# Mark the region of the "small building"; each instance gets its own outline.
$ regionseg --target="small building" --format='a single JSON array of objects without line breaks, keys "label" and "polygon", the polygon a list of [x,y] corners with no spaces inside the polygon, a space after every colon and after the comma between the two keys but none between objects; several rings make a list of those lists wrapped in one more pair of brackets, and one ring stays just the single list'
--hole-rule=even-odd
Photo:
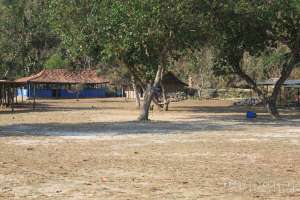
[{"label": "small building", "polygon": [[16,80],[16,83],[25,84],[25,87],[18,89],[17,94],[19,96],[25,96],[31,98],[35,97],[38,98],[97,98],[106,97],[106,92],[109,81],[98,74],[96,70],[79,70],[73,71],[65,69],[45,69],[40,72],[31,76],[22,78]]}]

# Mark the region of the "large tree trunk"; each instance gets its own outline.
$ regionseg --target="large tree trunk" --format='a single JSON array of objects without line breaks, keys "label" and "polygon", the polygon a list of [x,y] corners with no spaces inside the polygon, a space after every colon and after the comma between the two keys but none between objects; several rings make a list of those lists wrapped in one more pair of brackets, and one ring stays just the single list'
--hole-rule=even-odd
[{"label": "large tree trunk", "polygon": [[134,77],[133,75],[132,77],[132,86],[134,91],[135,97],[136,106],[139,110],[140,108],[140,94],[137,87],[135,78]]},{"label": "large tree trunk", "polygon": [[278,99],[274,99],[270,98],[266,101],[266,106],[268,111],[273,119],[279,119],[280,117],[277,107],[277,103],[276,100]]},{"label": "large tree trunk", "polygon": [[162,83],[162,80],[160,85],[162,90],[163,105],[163,111],[168,111],[169,107],[169,103],[170,103],[167,97],[165,85]]},{"label": "large tree trunk", "polygon": [[155,89],[157,89],[162,79],[163,74],[165,66],[166,66],[167,57],[168,49],[166,45],[162,50],[160,58],[160,62],[158,66],[155,79],[152,86],[149,83],[145,92],[143,105],[141,111],[140,115],[138,118],[139,121],[145,121],[149,120],[149,111],[152,100],[154,95]]},{"label": "large tree trunk", "polygon": [[138,118],[139,121],[145,121],[149,120],[149,111],[151,103],[153,96],[153,89],[151,85],[152,84],[148,84],[148,86],[145,92],[143,105],[140,112],[140,116]]},{"label": "large tree trunk", "polygon": [[290,75],[292,71],[295,67],[295,65],[299,62],[297,58],[298,56],[298,54],[292,54],[292,58],[287,62],[284,64],[282,69],[280,78],[279,79],[276,83],[273,90],[272,94],[270,98],[268,98],[267,102],[266,106],[267,105],[268,112],[270,113],[271,117],[275,119],[279,119],[280,117],[277,107],[277,101],[280,90],[285,81],[287,80]]},{"label": "large tree trunk", "polygon": [[161,79],[162,74],[163,66],[159,65],[158,68],[154,82],[152,86],[151,86],[150,82],[147,86],[147,88],[144,95],[144,100],[143,105],[141,109],[140,115],[138,118],[139,121],[145,121],[149,120],[149,111],[150,107],[153,97],[155,89],[158,87]]}]

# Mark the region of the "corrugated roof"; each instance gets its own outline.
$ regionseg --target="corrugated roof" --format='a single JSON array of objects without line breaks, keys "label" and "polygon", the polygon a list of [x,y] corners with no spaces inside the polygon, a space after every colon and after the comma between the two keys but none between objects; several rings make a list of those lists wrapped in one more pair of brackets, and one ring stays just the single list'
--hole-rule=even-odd
[{"label": "corrugated roof", "polygon": [[[259,81],[255,82],[258,84],[256,85],[275,85],[278,80],[279,79],[269,79],[271,80]],[[283,85],[300,85],[300,79],[295,79],[297,80],[286,80]]]},{"label": "corrugated roof", "polygon": [[283,87],[288,88],[300,88],[300,85],[286,85]]},{"label": "corrugated roof", "polygon": [[57,83],[84,84],[95,84],[108,83],[110,82],[106,79],[98,75],[96,70],[81,70],[73,71],[65,69],[46,69],[44,70],[43,70],[37,74],[31,76],[18,79],[16,82],[22,82],[43,83]]}]

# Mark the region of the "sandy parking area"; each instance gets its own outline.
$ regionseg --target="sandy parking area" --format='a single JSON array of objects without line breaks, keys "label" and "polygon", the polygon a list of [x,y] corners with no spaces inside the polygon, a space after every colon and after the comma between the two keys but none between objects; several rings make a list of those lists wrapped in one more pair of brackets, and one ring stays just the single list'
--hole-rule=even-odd
[{"label": "sandy parking area", "polygon": [[146,123],[136,123],[137,112],[134,108],[134,103],[116,99],[86,99],[78,102],[74,100],[47,100],[39,101],[38,111],[33,112],[28,109],[22,109],[15,113],[0,112],[0,199],[7,200],[105,200],[158,199],[165,200],[181,199],[187,200],[210,199],[240,200],[255,199],[300,199],[300,117],[297,110],[284,110],[285,119],[277,122],[271,121],[259,107],[259,118],[251,121],[244,118],[247,108],[233,107],[230,101],[186,101],[172,104],[169,112],[151,111],[152,122]]}]

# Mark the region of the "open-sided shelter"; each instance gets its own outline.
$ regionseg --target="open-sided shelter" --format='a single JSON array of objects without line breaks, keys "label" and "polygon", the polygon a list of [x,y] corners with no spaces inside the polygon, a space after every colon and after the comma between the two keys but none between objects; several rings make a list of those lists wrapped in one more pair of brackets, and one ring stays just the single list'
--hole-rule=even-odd
[{"label": "open-sided shelter", "polygon": [[[300,106],[300,79],[295,79],[297,80],[286,80],[280,90],[280,92],[278,100],[278,104],[281,105],[295,105]],[[268,93],[272,91],[272,89],[275,85],[278,79],[272,79],[268,80],[262,81],[257,81],[257,85],[263,88]]]},{"label": "open-sided shelter", "polygon": [[14,112],[14,108],[16,101],[17,103],[16,91],[18,86],[19,88],[20,84],[21,83],[17,83],[14,81],[4,80],[0,80],[0,107],[10,107]]}]

